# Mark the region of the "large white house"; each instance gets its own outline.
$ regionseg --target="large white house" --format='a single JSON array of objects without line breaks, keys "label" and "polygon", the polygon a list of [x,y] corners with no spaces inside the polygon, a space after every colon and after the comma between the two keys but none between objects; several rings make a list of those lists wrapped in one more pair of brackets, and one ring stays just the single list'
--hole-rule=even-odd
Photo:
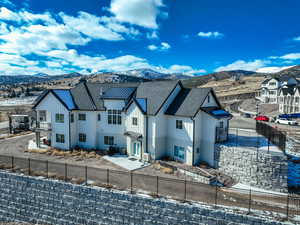
[{"label": "large white house", "polygon": [[280,77],[271,77],[264,80],[261,85],[260,92],[260,99],[263,103],[278,104],[278,98],[280,89],[283,88],[292,87],[298,84],[299,83],[297,79],[293,77],[289,76],[282,76]]},{"label": "large white house", "polygon": [[107,149],[111,146],[126,150],[128,155],[143,160],[156,160],[167,156],[191,165],[204,161],[212,165],[214,164],[214,146],[216,142],[227,140],[230,114],[223,110],[213,90],[209,88],[185,88],[180,81],[159,81],[140,83],[91,83],[83,81],[73,88],[68,90],[51,89],[45,92],[38,98],[33,107],[37,115],[37,127],[36,131],[37,143],[40,143],[40,132],[47,132],[47,137],[53,147],[61,149],[72,149],[76,147],[87,149],[97,149],[102,150]]}]

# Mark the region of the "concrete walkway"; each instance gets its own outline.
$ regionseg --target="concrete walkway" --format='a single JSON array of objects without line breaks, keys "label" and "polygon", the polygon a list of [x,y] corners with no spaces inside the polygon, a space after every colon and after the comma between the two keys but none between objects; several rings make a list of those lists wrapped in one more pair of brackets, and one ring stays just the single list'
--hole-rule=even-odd
[{"label": "concrete walkway", "polygon": [[150,165],[150,163],[142,162],[138,160],[133,158],[129,158],[128,156],[124,155],[116,155],[118,154],[111,156],[104,156],[103,158],[123,168],[131,171],[145,167]]}]

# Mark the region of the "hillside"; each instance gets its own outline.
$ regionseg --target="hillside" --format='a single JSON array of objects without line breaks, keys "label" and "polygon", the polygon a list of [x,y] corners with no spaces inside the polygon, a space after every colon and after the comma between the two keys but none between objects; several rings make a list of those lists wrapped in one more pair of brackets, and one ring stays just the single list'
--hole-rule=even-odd
[{"label": "hillside", "polygon": [[250,71],[236,70],[234,71],[225,71],[213,73],[206,75],[194,77],[189,79],[183,80],[183,84],[186,86],[191,87],[197,87],[205,84],[209,82],[215,81],[219,81],[227,79],[231,79],[235,77],[250,76],[257,76],[262,77],[265,75],[263,74]]}]

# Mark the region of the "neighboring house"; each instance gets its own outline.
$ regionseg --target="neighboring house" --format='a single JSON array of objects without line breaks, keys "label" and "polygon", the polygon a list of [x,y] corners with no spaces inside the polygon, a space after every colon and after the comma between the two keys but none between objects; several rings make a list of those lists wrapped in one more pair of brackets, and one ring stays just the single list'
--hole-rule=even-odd
[{"label": "neighboring house", "polygon": [[45,92],[38,98],[33,107],[37,115],[37,124],[36,135],[38,144],[42,132],[47,132],[47,137],[53,147],[61,149],[72,149],[76,147],[87,149],[107,149],[111,146],[128,150],[127,154],[142,160],[154,160],[169,157],[191,165],[204,161],[212,165],[214,164],[214,143],[227,140],[230,114],[223,110],[213,90],[209,88],[184,88],[180,81],[159,81],[140,83],[107,83],[103,84],[97,83],[90,83],[83,81],[70,90],[49,90]]},{"label": "neighboring house", "polygon": [[300,111],[300,87],[298,86],[294,87],[289,86],[291,87],[284,87],[280,89],[279,94],[278,100],[279,106],[279,112],[282,113],[288,113],[286,114],[293,113],[299,113]]},{"label": "neighboring house", "polygon": [[289,76],[282,76],[280,77],[274,77],[268,78],[262,82],[260,90],[260,97],[259,95],[260,100],[264,103],[274,104],[278,104],[278,100],[279,92],[281,88],[293,87],[297,85],[299,82],[296,78]]}]

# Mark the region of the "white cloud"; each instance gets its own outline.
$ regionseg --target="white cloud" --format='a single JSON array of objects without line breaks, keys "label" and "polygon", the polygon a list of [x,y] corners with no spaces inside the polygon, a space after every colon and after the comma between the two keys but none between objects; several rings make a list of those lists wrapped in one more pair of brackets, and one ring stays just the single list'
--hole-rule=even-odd
[{"label": "white cloud", "polygon": [[256,72],[265,73],[274,73],[279,72],[286,69],[293,67],[294,66],[286,66],[280,67],[275,66],[271,67],[266,67],[260,68],[257,70],[256,71]]},{"label": "white cloud", "polygon": [[256,71],[261,68],[266,66],[270,62],[266,60],[262,60],[256,59],[258,60],[250,61],[238,60],[228,65],[219,67],[216,69],[214,70],[217,72],[224,71],[241,70],[252,71]]},{"label": "white cloud", "polygon": [[155,45],[149,45],[148,48],[149,50],[153,51],[158,49],[159,48]]},{"label": "white cloud", "polygon": [[147,48],[152,51],[166,51],[170,49],[171,48],[170,44],[169,44],[166,42],[162,42],[159,46],[153,45],[153,44],[148,46]]},{"label": "white cloud", "polygon": [[147,35],[145,36],[149,39],[158,39],[159,37],[158,38],[158,33],[155,31],[154,31],[150,33],[145,34]]},{"label": "white cloud", "polygon": [[161,49],[163,50],[167,50],[171,48],[170,44],[166,43],[167,42],[162,42],[161,45]]},{"label": "white cloud", "polygon": [[132,24],[148,28],[154,29],[158,29],[157,18],[158,16],[162,15],[166,16],[166,13],[161,11],[164,6],[162,0],[129,0],[131,1],[125,0],[112,0],[109,10],[115,17],[118,21],[122,22],[126,22]]},{"label": "white cloud", "polygon": [[7,24],[3,22],[0,22],[0,35],[3,34],[10,32],[9,31]]},{"label": "white cloud", "polygon": [[207,71],[203,69],[194,69],[190,66],[182,65],[173,65],[169,67],[167,71],[170,73],[182,73],[188,75],[193,75],[200,74],[208,72]]},{"label": "white cloud", "polygon": [[0,10],[0,19],[2,20],[15,21],[19,21],[21,20],[20,16],[16,13],[4,7],[1,7]]},{"label": "white cloud", "polygon": [[0,0],[0,4],[1,3],[5,5],[12,6],[10,7],[16,6],[9,0]]},{"label": "white cloud", "polygon": [[82,37],[79,33],[64,25],[55,25],[51,26],[37,25],[32,25],[28,26],[24,26],[16,29],[7,34],[0,35],[0,40],[5,41],[5,43],[0,44],[0,48],[2,52],[13,53],[25,54],[36,53],[40,51],[47,51],[53,49],[67,49],[67,45],[84,45],[88,43],[90,39]]},{"label": "white cloud", "polygon": [[101,18],[94,15],[84,12],[80,12],[78,13],[78,17],[69,16],[62,12],[58,14],[62,17],[62,18],[64,22],[67,26],[72,28],[78,32],[80,32],[94,39],[101,39],[114,41],[123,40],[124,38],[119,34],[104,26],[100,24]]},{"label": "white cloud", "polygon": [[294,41],[300,41],[300,36],[293,38]]},{"label": "white cloud", "polygon": [[217,31],[214,32],[199,32],[198,35],[199,37],[208,38],[221,38],[225,35]]},{"label": "white cloud", "polygon": [[287,54],[279,57],[281,59],[292,60],[296,60],[300,59],[300,53],[289,53],[291,54]]},{"label": "white cloud", "polygon": [[72,49],[70,50],[55,50],[44,53],[41,55],[51,58],[63,60],[66,63],[78,68],[83,69],[91,70],[91,72],[106,71],[124,71],[124,70],[140,68],[148,67],[149,65],[145,59],[130,55],[127,55],[109,59],[103,56],[91,56],[79,54],[76,50]]}]

